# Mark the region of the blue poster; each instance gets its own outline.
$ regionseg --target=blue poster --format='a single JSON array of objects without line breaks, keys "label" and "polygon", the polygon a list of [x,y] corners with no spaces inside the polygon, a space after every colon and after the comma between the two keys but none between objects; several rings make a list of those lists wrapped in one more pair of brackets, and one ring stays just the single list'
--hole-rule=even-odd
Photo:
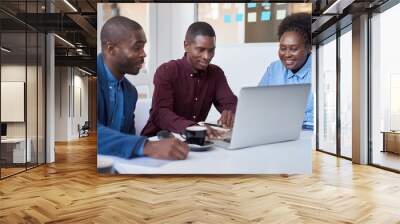
[{"label": "blue poster", "polygon": [[269,21],[271,18],[271,11],[262,11],[261,16],[261,21]]},{"label": "blue poster", "polygon": [[238,22],[242,22],[243,20],[243,14],[237,14],[236,17],[236,21]]},{"label": "blue poster", "polygon": [[224,22],[227,23],[231,23],[231,16],[229,15],[224,15]]},{"label": "blue poster", "polygon": [[247,7],[250,8],[256,8],[257,4],[258,3],[247,3]]}]

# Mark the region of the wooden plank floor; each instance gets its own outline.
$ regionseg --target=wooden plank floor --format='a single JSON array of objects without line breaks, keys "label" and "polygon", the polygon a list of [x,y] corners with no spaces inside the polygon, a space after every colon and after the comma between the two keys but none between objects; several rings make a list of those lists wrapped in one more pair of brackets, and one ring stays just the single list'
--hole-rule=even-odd
[{"label": "wooden plank floor", "polygon": [[314,152],[313,175],[226,175],[222,176],[202,175],[174,176],[170,175],[154,176],[99,176],[96,172],[96,142],[92,136],[69,144],[56,144],[56,163],[40,167],[0,181],[0,223],[173,223],[374,223],[400,223],[400,175],[368,166],[352,165],[350,161],[340,159],[318,152]]}]

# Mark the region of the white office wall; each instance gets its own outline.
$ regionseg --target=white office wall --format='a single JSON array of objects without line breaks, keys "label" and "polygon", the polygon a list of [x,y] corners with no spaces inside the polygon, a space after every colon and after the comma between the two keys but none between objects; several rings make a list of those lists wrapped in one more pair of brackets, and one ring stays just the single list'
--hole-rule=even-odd
[{"label": "white office wall", "polygon": [[[239,92],[242,87],[247,86],[257,86],[268,65],[272,62],[279,59],[277,53],[278,47],[278,43],[252,43],[250,44],[243,44],[225,45],[217,46],[215,56],[212,62],[213,63],[221,67],[224,71],[230,86],[235,95],[239,97]],[[207,118],[208,121],[216,121],[220,116],[218,111],[213,106]]]},{"label": "white office wall", "polygon": [[[180,4],[171,4],[172,6],[171,12],[170,23],[172,24],[170,32],[171,36],[171,53],[170,58],[166,58],[162,61],[159,57],[159,65],[164,62],[172,59],[181,58],[184,52],[184,40],[187,29],[195,20],[195,3]],[[159,21],[162,27],[163,17],[158,17]],[[162,49],[163,45],[158,47],[158,51]],[[159,37],[162,38],[162,33],[160,33]]]},{"label": "white office wall", "polygon": [[[78,138],[78,124],[83,125],[88,119],[88,78],[75,68],[67,67],[56,67],[55,72],[55,141],[69,141]],[[82,114],[80,112],[79,108],[81,106]]]},{"label": "white office wall", "polygon": [[240,89],[245,86],[253,86],[258,84],[268,65],[272,62],[278,59],[277,53],[278,45],[275,43],[253,43],[249,44],[227,45],[217,46],[215,57],[212,62],[213,63],[221,67],[224,71],[230,85],[230,86],[235,94],[239,94]]},{"label": "white office wall", "polygon": [[74,77],[74,83],[73,81],[74,89],[73,96],[72,96],[74,100],[73,104],[74,106],[73,110],[74,112],[71,121],[71,133],[72,138],[78,138],[79,136],[78,127],[78,123],[81,127],[88,119],[88,77],[86,76],[82,76],[83,73],[81,73],[77,70],[75,68]]},{"label": "white office wall", "polygon": [[69,82],[70,84],[68,73],[68,67],[55,67],[55,141],[68,141],[68,123],[69,111],[68,112],[69,105],[69,101],[68,103],[69,97],[68,93],[69,91]]}]

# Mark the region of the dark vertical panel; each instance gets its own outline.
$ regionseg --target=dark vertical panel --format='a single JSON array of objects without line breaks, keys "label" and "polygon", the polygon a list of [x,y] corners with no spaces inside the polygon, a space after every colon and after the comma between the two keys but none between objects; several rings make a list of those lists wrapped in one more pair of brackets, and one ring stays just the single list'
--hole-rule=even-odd
[{"label": "dark vertical panel", "polygon": [[341,157],[341,123],[340,112],[341,112],[340,108],[340,104],[341,98],[340,100],[341,91],[340,93],[341,74],[340,53],[340,39],[341,33],[338,26],[336,33],[336,154]]},{"label": "dark vertical panel", "polygon": [[373,164],[373,155],[372,134],[372,81],[371,83],[372,77],[371,78],[372,72],[372,67],[371,63],[372,51],[372,43],[371,39],[372,33],[371,34],[372,29],[371,28],[372,12],[369,12],[368,15],[367,28],[368,26],[367,35],[367,47],[368,45],[367,62],[368,66],[367,73],[367,81],[368,85],[367,96],[367,101],[368,105],[367,106],[368,110],[367,115],[368,122],[367,126],[368,138],[368,164]]},{"label": "dark vertical panel", "polygon": [[[27,132],[28,134],[27,125],[27,79],[28,81],[27,77],[28,69],[27,71],[28,59],[28,37],[27,39],[28,27],[26,23],[25,24],[25,76],[24,95],[25,96],[24,103],[24,114],[25,132],[25,170],[27,170],[27,154],[28,156],[27,149],[28,145],[27,138]],[[25,12],[27,12],[27,0],[25,2]],[[27,13],[25,13],[25,21],[27,21]]]},{"label": "dark vertical panel", "polygon": [[316,122],[315,126],[316,130],[316,149],[319,149],[319,106],[318,108],[319,102],[319,44],[317,44],[316,47],[316,85],[316,106],[315,108]]},{"label": "dark vertical panel", "polygon": [[[34,165],[38,166],[39,162],[39,69],[38,71],[39,63],[39,34],[40,33],[36,32],[36,55],[37,59],[36,64],[36,106],[36,146],[37,144],[36,151],[36,164]],[[39,4],[38,0],[36,2],[36,13],[39,13]]]},{"label": "dark vertical panel", "polygon": [[[44,163],[47,163],[47,116],[47,75],[48,77],[47,70],[47,45],[48,41],[47,40],[48,34],[46,31],[44,34],[44,53],[43,57],[44,61],[44,66],[42,70],[42,76],[44,76],[42,80],[43,83],[44,81],[44,112],[44,133],[43,137],[44,141]],[[48,13],[48,7],[50,3],[46,1],[44,1],[45,9],[45,13]]]}]

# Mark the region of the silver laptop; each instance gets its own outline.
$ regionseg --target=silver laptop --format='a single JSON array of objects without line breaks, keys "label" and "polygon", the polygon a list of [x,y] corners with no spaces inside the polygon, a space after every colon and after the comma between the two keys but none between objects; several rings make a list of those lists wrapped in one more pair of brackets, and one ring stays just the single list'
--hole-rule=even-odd
[{"label": "silver laptop", "polygon": [[234,126],[230,135],[222,140],[215,140],[214,143],[219,146],[229,149],[237,149],[254,146],[299,139],[310,89],[310,84],[295,84],[293,85],[283,85],[255,87],[245,87],[241,89],[236,112]]}]

